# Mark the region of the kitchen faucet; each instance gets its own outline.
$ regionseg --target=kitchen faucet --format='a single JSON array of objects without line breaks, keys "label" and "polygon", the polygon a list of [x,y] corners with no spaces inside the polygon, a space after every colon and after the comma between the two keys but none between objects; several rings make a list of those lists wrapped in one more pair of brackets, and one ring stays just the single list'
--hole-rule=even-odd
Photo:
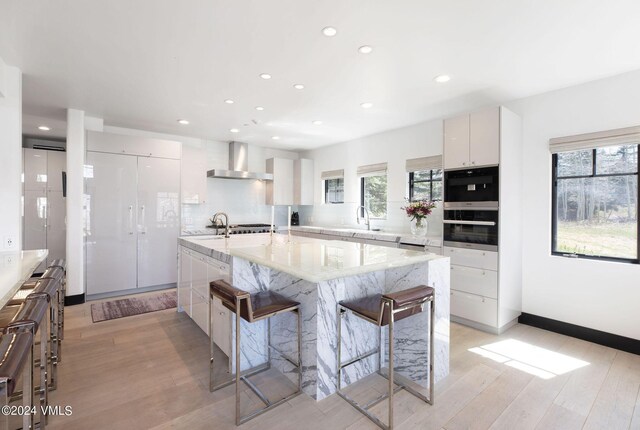
[{"label": "kitchen faucet", "polygon": [[227,214],[223,212],[217,212],[213,217],[211,221],[212,221],[213,224],[217,226],[218,219],[220,216],[224,216],[225,220],[224,224],[225,228],[225,238],[229,238],[229,219]]},{"label": "kitchen faucet", "polygon": [[363,212],[366,216],[366,222],[367,230],[370,230],[370,218],[368,209],[364,206],[358,206],[356,212],[356,219],[358,224],[360,224],[360,219],[359,212],[361,207],[363,210]]}]

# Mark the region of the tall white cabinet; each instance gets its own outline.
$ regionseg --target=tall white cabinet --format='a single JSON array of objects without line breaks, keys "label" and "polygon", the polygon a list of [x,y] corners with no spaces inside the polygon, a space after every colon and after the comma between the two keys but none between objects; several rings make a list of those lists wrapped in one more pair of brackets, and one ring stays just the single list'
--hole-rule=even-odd
[{"label": "tall white cabinet", "polygon": [[[124,137],[121,141],[118,135],[88,131],[85,170],[85,215],[86,287],[87,295],[103,295],[127,290],[175,285],[177,278],[176,261],[177,241],[180,230],[180,142],[163,141],[155,148],[153,139]],[[153,156],[135,155],[152,152]]]},{"label": "tall white cabinet", "polygon": [[522,142],[521,119],[514,113],[503,107],[493,107],[479,111],[444,120],[444,170],[499,165],[499,201],[498,252],[444,246],[444,255],[451,258],[451,320],[491,332],[499,333],[514,325],[521,312],[522,290],[522,215],[521,211],[522,193]]},{"label": "tall white cabinet", "polygon": [[48,258],[37,268],[35,272],[43,272],[49,262],[66,256],[66,212],[65,199],[63,195],[63,174],[66,164],[66,152],[60,151],[24,148],[23,153],[23,249],[49,249]]}]

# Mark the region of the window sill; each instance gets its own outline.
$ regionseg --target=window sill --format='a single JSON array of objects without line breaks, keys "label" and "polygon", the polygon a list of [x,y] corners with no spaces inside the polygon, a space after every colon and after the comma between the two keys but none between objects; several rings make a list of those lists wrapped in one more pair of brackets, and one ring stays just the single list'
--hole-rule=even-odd
[{"label": "window sill", "polygon": [[610,257],[604,257],[584,255],[577,254],[573,254],[558,252],[552,252],[551,255],[556,257],[560,257],[569,259],[580,260],[585,260],[607,262],[620,263],[633,264],[638,265],[640,260],[634,259],[629,259]]}]

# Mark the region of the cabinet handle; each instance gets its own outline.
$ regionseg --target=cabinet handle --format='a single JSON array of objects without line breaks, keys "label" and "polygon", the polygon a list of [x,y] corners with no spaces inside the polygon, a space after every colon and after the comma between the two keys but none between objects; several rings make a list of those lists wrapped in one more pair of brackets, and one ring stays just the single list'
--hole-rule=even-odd
[{"label": "cabinet handle", "polygon": [[474,165],[475,165],[475,161],[471,161],[471,164]]},{"label": "cabinet handle", "polygon": [[467,166],[465,165],[468,163],[464,162],[462,164],[463,166]]},{"label": "cabinet handle", "polygon": [[219,315],[223,316],[226,314],[224,312],[220,312]]}]

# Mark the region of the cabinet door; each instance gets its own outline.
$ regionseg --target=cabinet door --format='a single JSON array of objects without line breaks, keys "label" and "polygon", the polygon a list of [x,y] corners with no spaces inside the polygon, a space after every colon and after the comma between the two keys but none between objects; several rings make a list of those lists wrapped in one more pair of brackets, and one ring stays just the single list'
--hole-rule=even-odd
[{"label": "cabinet door", "polygon": [[47,158],[47,189],[50,191],[56,191],[63,192],[63,187],[62,175],[66,168],[66,152],[54,151],[48,151]]},{"label": "cabinet door", "polygon": [[86,247],[86,286],[88,295],[105,293],[136,288],[136,239],[135,228],[137,165],[135,157],[95,152],[87,152],[86,160],[87,172],[85,179]]},{"label": "cabinet door", "polygon": [[27,148],[23,148],[23,163],[24,185],[24,190],[34,190],[44,191],[47,186],[47,153],[50,151]]},{"label": "cabinet door", "polygon": [[138,189],[137,193],[138,201],[137,216],[138,238],[138,288],[176,283],[177,279],[176,261],[177,241],[180,230],[180,204],[179,200],[180,168],[180,160],[137,157],[138,175]]},{"label": "cabinet door", "polygon": [[472,166],[480,166],[495,165],[499,164],[500,126],[500,115],[499,107],[495,107],[470,114],[470,153],[469,158]]},{"label": "cabinet door", "polygon": [[207,196],[207,159],[205,150],[185,145],[182,149],[182,154],[181,185],[182,203],[187,204],[200,204],[205,203]]},{"label": "cabinet door", "polygon": [[116,134],[93,131],[87,131],[87,141],[86,143],[87,151],[91,151],[121,154],[125,153],[124,146],[123,136]]},{"label": "cabinet door", "polygon": [[[219,299],[213,299],[213,305],[211,317],[213,324],[213,330],[211,334],[214,342],[225,354],[229,355],[231,352],[230,340],[231,336],[231,314],[229,310],[224,307]],[[230,269],[229,265],[213,259],[208,258],[207,271],[207,285],[211,282],[218,279],[222,279],[231,283]]]},{"label": "cabinet door", "polygon": [[452,316],[460,317],[470,321],[476,322],[493,327],[497,327],[497,302],[496,300],[452,289],[451,292],[450,312]]},{"label": "cabinet door", "polygon": [[207,265],[205,256],[194,252],[191,261],[191,278],[192,300],[192,309],[193,313],[192,318],[205,333],[209,334],[208,312],[209,298],[207,276]]},{"label": "cabinet door", "polygon": [[49,191],[47,194],[47,202],[48,206],[47,217],[47,249],[50,250],[46,261],[51,262],[56,259],[66,259],[66,201],[63,197],[63,193],[60,189],[59,191]]},{"label": "cabinet door", "polygon": [[294,204],[299,205],[314,205],[314,167],[313,160],[307,159],[294,160]]},{"label": "cabinet door", "polygon": [[179,267],[178,294],[178,310],[181,310],[185,312],[190,316],[192,315],[191,306],[191,257],[187,249],[181,248],[179,256]]},{"label": "cabinet door", "polygon": [[266,171],[273,174],[273,180],[266,183],[266,205],[293,205],[293,168],[294,164],[293,160],[277,158],[266,159]]},{"label": "cabinet door", "polygon": [[[48,205],[46,193],[43,188],[42,190],[24,190],[23,239],[23,250],[43,249],[47,248],[46,234],[47,228],[47,213]],[[42,273],[46,268],[46,259],[35,271],[35,273]]]},{"label": "cabinet door", "polygon": [[445,169],[451,169],[469,167],[469,148],[470,138],[469,134],[470,130],[469,119],[469,114],[444,120],[444,157],[443,161]]}]

